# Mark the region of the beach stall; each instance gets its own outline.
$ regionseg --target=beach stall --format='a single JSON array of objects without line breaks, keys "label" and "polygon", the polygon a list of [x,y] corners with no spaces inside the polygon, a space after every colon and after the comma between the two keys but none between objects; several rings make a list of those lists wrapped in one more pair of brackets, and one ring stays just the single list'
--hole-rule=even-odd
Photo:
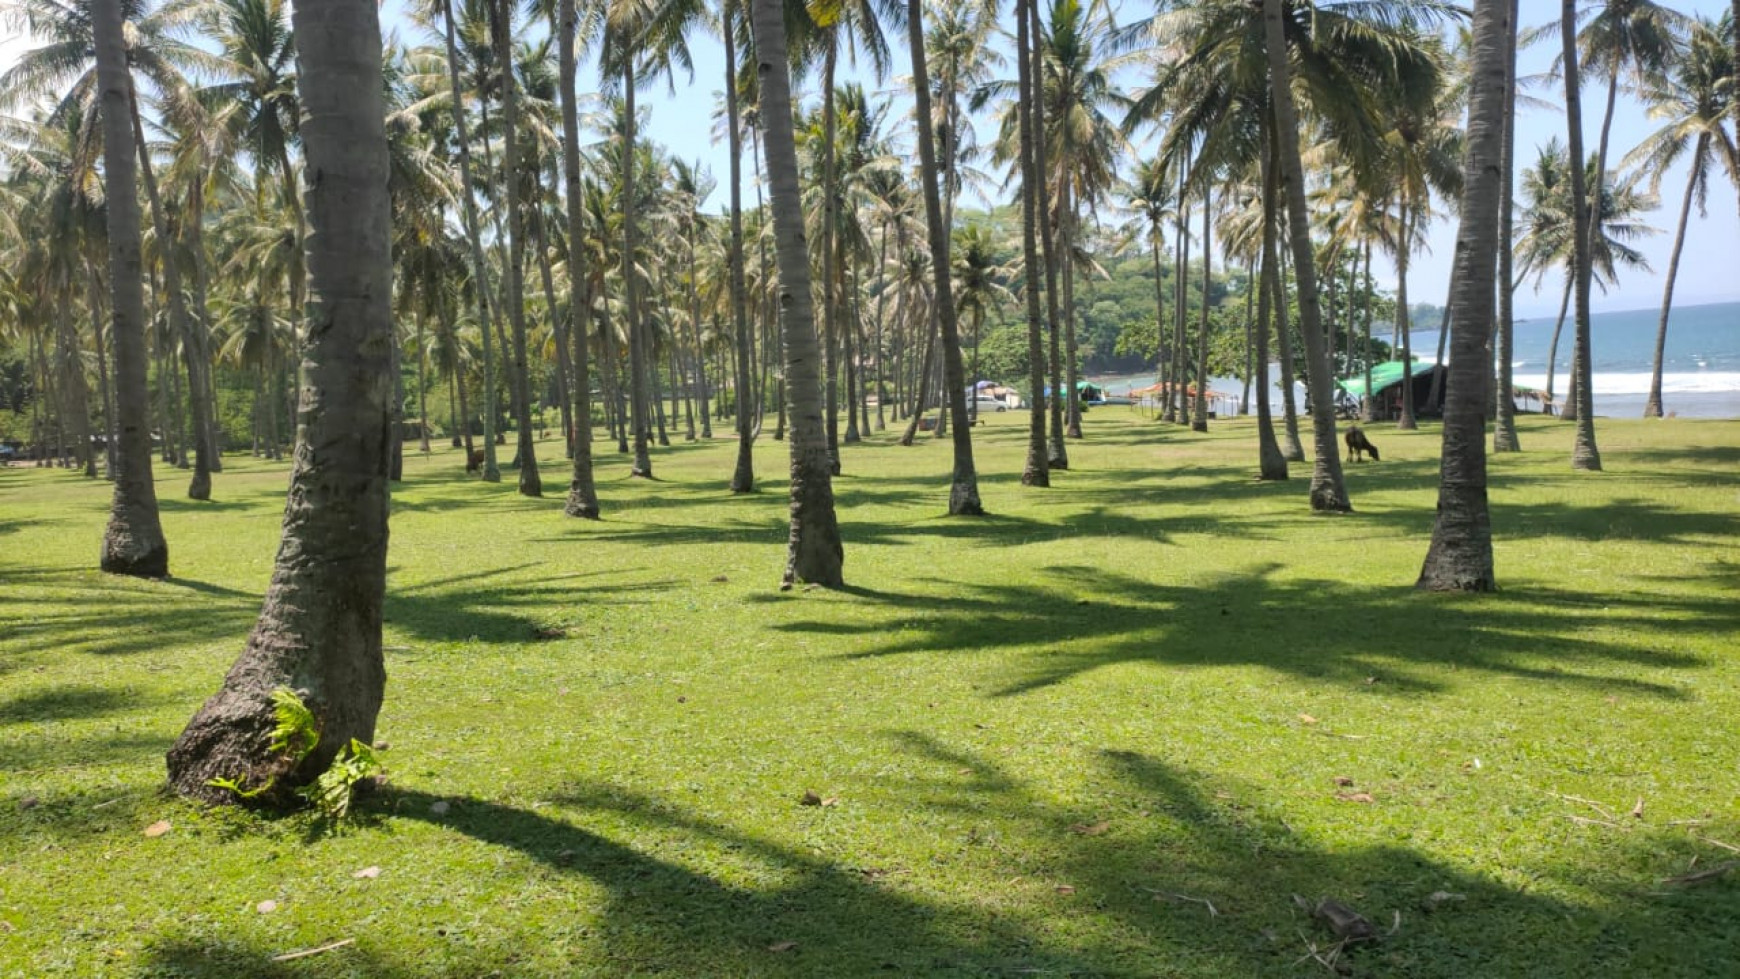
[{"label": "beach stall", "polygon": [[[1404,364],[1400,361],[1388,361],[1371,367],[1371,393],[1366,390],[1366,377],[1363,371],[1337,381],[1338,387],[1356,407],[1370,397],[1375,398],[1374,418],[1391,419],[1400,417],[1404,386]],[[1443,375],[1447,369],[1441,365],[1416,360],[1411,366],[1414,412],[1416,416],[1438,416],[1442,414],[1444,392]],[[1439,375],[1436,401],[1432,397],[1434,374]]]}]

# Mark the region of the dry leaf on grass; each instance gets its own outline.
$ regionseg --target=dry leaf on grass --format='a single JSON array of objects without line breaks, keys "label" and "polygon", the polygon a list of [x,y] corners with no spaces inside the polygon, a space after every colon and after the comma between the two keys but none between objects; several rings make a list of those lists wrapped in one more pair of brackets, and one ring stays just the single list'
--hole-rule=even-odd
[{"label": "dry leaf on grass", "polygon": [[450,808],[450,804],[444,800],[440,800],[431,804],[429,808],[430,813],[438,816],[446,814]]},{"label": "dry leaf on grass", "polygon": [[268,899],[260,902],[256,905],[256,912],[263,914],[271,913],[278,909],[277,901]]},{"label": "dry leaf on grass", "polygon": [[1305,713],[1301,713],[1297,716],[1302,723],[1309,725],[1318,723],[1318,719],[1311,715]]},{"label": "dry leaf on grass", "polygon": [[1071,826],[1071,831],[1077,835],[1088,836],[1100,836],[1110,829],[1110,822],[1103,820],[1092,824],[1085,824],[1079,823]]},{"label": "dry leaf on grass", "polygon": [[768,946],[768,951],[778,953],[789,951],[797,947],[798,943],[795,941],[788,940],[775,943]]},{"label": "dry leaf on grass", "polygon": [[1061,884],[1055,887],[1056,892],[1063,895],[1070,895],[1075,893],[1076,889],[1073,885]]},{"label": "dry leaf on grass", "polygon": [[353,873],[353,878],[358,879],[371,879],[378,878],[381,873],[381,867],[371,865]]},{"label": "dry leaf on grass", "polygon": [[1336,794],[1335,798],[1340,801],[1361,803],[1366,804],[1374,803],[1375,799],[1370,793],[1364,792],[1356,792],[1354,793],[1340,793]]},{"label": "dry leaf on grass", "polygon": [[171,828],[171,823],[167,820],[160,820],[153,823],[144,829],[143,835],[148,838],[153,838],[160,837],[167,833]]}]

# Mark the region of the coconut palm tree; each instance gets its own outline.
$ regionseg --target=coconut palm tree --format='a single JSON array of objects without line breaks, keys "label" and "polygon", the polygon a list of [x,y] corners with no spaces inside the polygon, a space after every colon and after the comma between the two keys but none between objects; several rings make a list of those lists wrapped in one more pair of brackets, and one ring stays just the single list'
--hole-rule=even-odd
[{"label": "coconut palm tree", "polygon": [[790,421],[791,469],[790,528],[784,586],[799,580],[828,587],[842,586],[843,553],[831,487],[831,464],[822,417],[820,375],[810,286],[809,251],[805,244],[791,101],[784,6],[776,0],[753,0],[751,13],[765,135],[764,141],[779,268],[779,294]]},{"label": "coconut palm tree", "polygon": [[577,429],[572,433],[573,455],[569,492],[563,510],[568,516],[597,520],[601,513],[592,472],[590,377],[588,354],[585,236],[582,206],[582,178],[579,150],[578,92],[576,47],[578,22],[575,0],[558,0],[559,20],[557,25],[562,127],[562,168],[564,191],[568,297],[577,420]]},{"label": "coconut palm tree", "polygon": [[99,564],[105,572],[157,578],[168,576],[168,548],[161,528],[151,469],[146,369],[140,222],[135,186],[131,121],[132,82],[127,62],[120,0],[96,0],[92,7],[92,33],[103,127],[112,327],[115,351],[116,397],[120,419],[115,488]]},{"label": "coconut palm tree", "polygon": [[1490,591],[1496,588],[1488,507],[1484,425],[1490,359],[1485,351],[1486,328],[1493,315],[1500,193],[1504,187],[1499,166],[1504,144],[1509,0],[1477,0],[1475,7],[1472,90],[1468,119],[1467,180],[1462,202],[1450,316],[1462,327],[1454,331],[1445,408],[1439,495],[1431,543],[1416,587],[1429,590]]},{"label": "coconut palm tree", "polygon": [[942,342],[945,405],[955,429],[953,433],[954,464],[948,512],[952,515],[977,515],[985,513],[979,497],[971,440],[971,427],[965,407],[965,373],[961,355],[949,253],[949,240],[943,221],[930,91],[923,45],[923,17],[919,0],[907,0],[907,31],[914,75],[915,111],[920,164],[918,174],[925,206],[927,235],[935,285],[936,306]]},{"label": "coconut palm tree", "polygon": [[1017,22],[1016,54],[1017,64],[1017,90],[1016,95],[1018,163],[1016,167],[1021,203],[1022,278],[1027,326],[1029,371],[1029,421],[1028,446],[1022,476],[1023,486],[1050,487],[1046,437],[1045,374],[1043,340],[1044,323],[1038,293],[1042,267],[1035,227],[1042,221],[1037,199],[1040,170],[1034,154],[1038,141],[1034,125],[1035,79],[1029,9],[1036,0],[1017,0],[1015,15]]},{"label": "coconut palm tree", "polygon": [[[264,608],[245,650],[220,689],[197,713],[168,753],[170,782],[183,795],[213,802],[236,802],[237,794],[216,784],[221,778],[252,793],[255,804],[286,806],[297,800],[293,791],[323,773],[340,753],[371,744],[385,681],[381,644],[388,519],[387,435],[393,393],[389,173],[390,163],[384,124],[378,8],[368,0],[299,0],[294,12],[305,152],[309,169],[322,177],[309,185],[309,268],[312,291],[302,377],[302,410],[281,545]],[[274,694],[290,689],[312,714],[321,738],[300,757],[288,758],[268,734],[276,725]]]},{"label": "coconut palm tree", "polygon": [[1310,495],[1313,510],[1346,512],[1352,509],[1344,486],[1330,386],[1331,380],[1322,331],[1304,185],[1304,173],[1299,151],[1299,126],[1291,85],[1291,75],[1281,0],[1264,0],[1265,44],[1270,73],[1271,98],[1274,111],[1279,176],[1285,192],[1290,234],[1306,353],[1316,455]]},{"label": "coconut palm tree", "polygon": [[481,477],[487,482],[499,482],[500,476],[494,437],[496,383],[491,338],[493,324],[488,269],[481,242],[481,228],[476,197],[476,172],[471,159],[468,117],[461,77],[463,69],[458,44],[460,24],[455,8],[457,0],[439,0],[451,104],[462,196],[462,221],[471,254],[473,293],[481,336],[484,402],[481,409],[484,460],[480,470]]},{"label": "coconut palm tree", "polygon": [[1520,0],[1509,0],[1504,54],[1505,62],[1504,92],[1502,102],[1504,113],[1501,158],[1501,177],[1497,282],[1498,286],[1498,308],[1496,330],[1496,354],[1498,361],[1493,449],[1497,453],[1522,451],[1515,422],[1515,404],[1513,395],[1515,259],[1515,213],[1514,198],[1516,162],[1516,137],[1517,57],[1519,33]]},{"label": "coconut palm tree", "polygon": [[1728,101],[1736,97],[1724,91],[1724,84],[1735,85],[1735,63],[1715,24],[1701,19],[1693,23],[1685,48],[1675,55],[1664,76],[1647,78],[1642,93],[1651,117],[1663,123],[1624,158],[1624,165],[1649,174],[1652,193],[1658,193],[1663,175],[1684,158],[1688,174],[1666,274],[1652,366],[1651,384],[1643,416],[1662,417],[1663,358],[1676,277],[1691,210],[1695,200],[1701,217],[1705,214],[1704,201],[1711,168],[1722,158],[1740,162],[1734,142],[1725,128]]},{"label": "coconut palm tree", "polygon": [[[1572,168],[1563,145],[1554,137],[1538,150],[1536,163],[1523,171],[1521,185],[1525,202],[1524,230],[1516,242],[1521,277],[1534,276],[1537,288],[1548,270],[1564,268],[1564,284],[1561,305],[1548,350],[1546,396],[1549,403],[1554,402],[1556,357],[1562,328],[1571,303],[1576,280],[1575,269],[1577,242],[1574,233],[1570,180]],[[1656,198],[1637,187],[1638,174],[1624,175],[1604,186],[1598,216],[1599,230],[1590,259],[1592,283],[1604,291],[1616,283],[1620,268],[1649,270],[1647,259],[1631,242],[1656,230],[1637,221],[1637,214],[1656,208]],[[1593,169],[1594,161],[1590,158],[1585,173]]]}]

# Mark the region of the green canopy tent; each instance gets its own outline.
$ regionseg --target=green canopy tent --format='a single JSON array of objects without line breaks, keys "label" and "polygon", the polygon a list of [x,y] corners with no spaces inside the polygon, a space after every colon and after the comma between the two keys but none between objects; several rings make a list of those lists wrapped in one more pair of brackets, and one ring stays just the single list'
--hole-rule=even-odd
[{"label": "green canopy tent", "polygon": [[[1400,411],[1405,365],[1400,361],[1389,361],[1373,365],[1371,371],[1371,387],[1375,395],[1380,417],[1395,417]],[[1438,385],[1439,396],[1435,403],[1431,398],[1434,373],[1444,371],[1445,367],[1431,362],[1416,361],[1411,365],[1415,415],[1442,415],[1444,385],[1441,379]],[[1364,371],[1337,381],[1339,387],[1357,403],[1368,396]]]}]

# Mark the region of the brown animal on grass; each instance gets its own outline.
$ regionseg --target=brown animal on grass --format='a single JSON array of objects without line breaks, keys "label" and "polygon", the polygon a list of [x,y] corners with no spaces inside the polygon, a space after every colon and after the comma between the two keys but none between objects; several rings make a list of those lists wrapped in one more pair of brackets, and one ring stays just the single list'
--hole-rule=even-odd
[{"label": "brown animal on grass", "polygon": [[485,450],[473,450],[468,457],[466,467],[466,473],[479,471],[485,459]]},{"label": "brown animal on grass", "polygon": [[1363,461],[1363,453],[1369,453],[1373,461],[1381,461],[1378,449],[1366,436],[1362,429],[1357,426],[1352,426],[1347,431],[1344,438],[1348,451],[1347,462]]}]

